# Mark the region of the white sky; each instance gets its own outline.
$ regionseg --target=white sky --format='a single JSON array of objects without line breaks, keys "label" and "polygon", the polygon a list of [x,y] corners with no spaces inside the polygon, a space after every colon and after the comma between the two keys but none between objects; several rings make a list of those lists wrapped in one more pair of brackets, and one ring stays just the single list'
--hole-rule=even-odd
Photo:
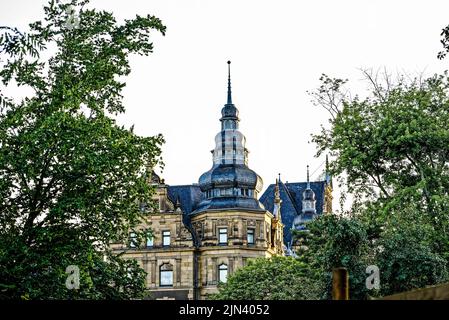
[{"label": "white sky", "polygon": [[[440,30],[449,23],[449,1],[323,1],[309,1],[167,0],[153,1],[135,0],[119,1],[93,0],[90,5],[113,11],[119,19],[150,13],[162,19],[168,30],[165,38],[156,34],[153,38],[155,50],[149,57],[132,57],[132,73],[129,77],[124,92],[127,113],[120,117],[120,122],[129,125],[134,124],[136,133],[147,136],[162,133],[167,141],[162,151],[166,167],[162,175],[168,184],[190,184],[196,182],[201,174],[212,166],[211,151],[214,147],[214,136],[220,129],[220,111],[226,101],[227,59],[232,61],[233,101],[240,112],[240,130],[246,135],[249,151],[249,166],[262,176],[266,188],[281,173],[284,181],[305,181],[307,163],[314,171],[325,159],[315,159],[315,146],[309,142],[311,133],[318,133],[321,124],[327,124],[327,113],[311,104],[305,90],[312,90],[319,85],[318,79],[322,73],[341,78],[350,78],[353,88],[361,89],[359,68],[387,68],[392,72],[403,71],[411,73],[424,71],[428,74],[443,71],[448,65],[448,60],[439,61],[436,56],[441,49]],[[27,23],[42,18],[42,7],[46,0],[0,0],[0,25],[26,27]]]}]

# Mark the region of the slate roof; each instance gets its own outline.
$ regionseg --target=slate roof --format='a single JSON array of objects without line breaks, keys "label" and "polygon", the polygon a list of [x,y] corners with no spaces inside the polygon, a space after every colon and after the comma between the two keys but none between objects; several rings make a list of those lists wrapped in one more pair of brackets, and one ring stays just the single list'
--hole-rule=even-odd
[{"label": "slate roof", "polygon": [[[302,194],[307,186],[307,182],[291,183],[286,183],[280,182],[280,197],[282,201],[281,206],[281,215],[284,226],[284,244],[289,247],[291,240],[291,234],[290,230],[295,216],[302,213]],[[325,181],[319,181],[317,182],[310,182],[311,188],[315,193],[316,201],[316,213],[322,215],[324,203],[324,195]],[[274,204],[274,192],[275,184],[270,184],[260,198],[259,200],[265,207],[268,211],[273,212]]]},{"label": "slate roof", "polygon": [[[307,186],[307,182],[289,183],[280,182],[280,197],[282,201],[281,206],[281,211],[282,221],[284,225],[284,244],[289,247],[291,240],[291,234],[290,230],[295,216],[302,213],[302,194]],[[202,193],[198,185],[174,185],[168,187],[168,196],[175,204],[179,195],[179,197],[185,220],[189,214],[197,209],[202,199]],[[324,195],[325,181],[319,181],[310,183],[312,189],[315,193],[316,201],[316,210],[317,214],[322,214],[324,203]],[[274,206],[274,192],[275,184],[271,184],[267,188],[258,201],[264,205],[266,210],[273,212]]]},{"label": "slate roof", "polygon": [[177,185],[173,186],[168,186],[168,196],[173,203],[176,203],[178,197],[179,197],[181,208],[185,216],[186,216],[190,213],[195,210],[199,203],[202,199],[202,193],[198,185]]}]

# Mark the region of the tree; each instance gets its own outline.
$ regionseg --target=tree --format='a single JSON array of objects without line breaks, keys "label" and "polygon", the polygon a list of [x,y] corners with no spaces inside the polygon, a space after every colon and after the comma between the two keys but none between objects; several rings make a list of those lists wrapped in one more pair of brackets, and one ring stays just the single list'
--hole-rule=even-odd
[{"label": "tree", "polygon": [[440,41],[442,45],[444,50],[443,50],[439,52],[438,51],[437,58],[441,60],[444,59],[449,51],[449,25],[442,29],[441,34],[440,34],[442,38]]},{"label": "tree", "polygon": [[[0,92],[0,298],[25,299],[126,299],[140,297],[145,287],[145,272],[133,261],[126,261],[115,255],[109,246],[111,242],[127,241],[128,235],[140,222],[144,213],[138,208],[141,202],[151,203],[152,188],[148,185],[146,168],[159,165],[163,136],[141,137],[134,134],[133,130],[118,126],[112,116],[125,111],[121,93],[125,84],[124,77],[130,73],[129,56],[133,54],[150,55],[153,47],[149,37],[152,30],[165,34],[165,27],[158,18],[148,15],[118,23],[111,13],[88,8],[88,0],[73,0],[67,3],[52,0],[44,8],[46,19],[29,24],[29,33],[22,32],[15,28],[1,27],[0,44],[1,69],[0,76],[5,87],[16,85],[29,88],[32,94],[18,102]],[[67,277],[66,268],[71,265],[78,266],[80,273],[80,284],[78,290],[69,290],[65,285]],[[77,26],[70,25],[74,11],[77,15]]]},{"label": "tree", "polygon": [[[357,95],[352,97],[345,88],[348,82],[323,75],[321,88],[311,93],[315,102],[330,112],[330,129],[322,128],[322,133],[312,136],[318,147],[318,155],[327,151],[334,157],[329,166],[333,174],[345,177],[342,184],[355,196],[350,218],[359,221],[366,233],[371,253],[367,256],[367,260],[379,265],[384,284],[380,294],[391,294],[399,291],[448,281],[449,253],[449,131],[447,125],[449,118],[449,78],[447,73],[424,79],[420,77],[408,80],[402,75],[395,81],[385,72],[381,80],[378,74],[363,71],[372,89],[364,99]],[[326,243],[334,241],[335,236],[330,233]]]},{"label": "tree", "polygon": [[293,234],[294,239],[299,241],[299,245],[301,249],[297,252],[298,259],[314,271],[314,277],[316,283],[324,283],[319,294],[319,299],[332,299],[332,272],[334,268],[341,267],[347,268],[349,274],[350,284],[350,299],[365,299],[367,293],[365,285],[366,273],[365,275],[366,266],[369,265],[368,243],[367,234],[364,225],[358,220],[335,215],[327,215],[318,218],[308,223],[306,231],[294,231]]},{"label": "tree", "polygon": [[249,260],[247,265],[236,270],[233,274],[229,275],[226,283],[219,283],[219,293],[210,296],[209,299],[224,300],[290,300],[317,299],[319,291],[319,283],[315,282],[305,264],[291,257],[284,257],[276,256],[271,258],[258,258]]}]

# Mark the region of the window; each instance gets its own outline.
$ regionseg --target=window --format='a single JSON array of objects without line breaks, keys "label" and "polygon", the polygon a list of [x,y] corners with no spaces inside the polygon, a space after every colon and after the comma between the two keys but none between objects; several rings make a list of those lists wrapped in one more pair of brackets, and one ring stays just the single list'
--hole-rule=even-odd
[{"label": "window", "polygon": [[137,246],[137,236],[135,232],[131,232],[129,238],[129,247],[132,248],[136,248]]},{"label": "window", "polygon": [[148,231],[147,233],[146,246],[149,247],[153,247],[153,237],[151,233],[151,232]]},{"label": "window", "polygon": [[163,246],[169,246],[170,244],[170,231],[163,231],[162,235],[163,237]]},{"label": "window", "polygon": [[227,228],[219,228],[219,244],[223,245],[227,244]]},{"label": "window", "polygon": [[254,236],[255,230],[251,228],[250,228],[248,229],[247,230],[247,242],[249,245],[253,245],[254,243]]},{"label": "window", "polygon": [[228,268],[226,264],[220,264],[218,268],[218,278],[219,282],[221,282],[226,283],[227,279],[228,272]]},{"label": "window", "polygon": [[160,266],[160,286],[173,286],[173,267],[171,264],[165,263]]}]

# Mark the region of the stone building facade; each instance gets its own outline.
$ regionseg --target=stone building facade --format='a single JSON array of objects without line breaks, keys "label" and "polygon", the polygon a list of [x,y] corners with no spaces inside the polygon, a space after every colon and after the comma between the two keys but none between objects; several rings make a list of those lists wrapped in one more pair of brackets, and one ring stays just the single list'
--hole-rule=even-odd
[{"label": "stone building facade", "polygon": [[291,230],[292,224],[284,226],[283,214],[294,214],[283,209],[283,184],[279,179],[265,191],[263,196],[270,210],[259,200],[263,185],[261,177],[248,167],[248,151],[245,137],[239,130],[239,121],[238,110],[232,102],[230,72],[229,70],[227,102],[221,110],[221,129],[215,138],[215,147],[212,153],[213,167],[201,175],[197,184],[182,186],[169,186],[153,171],[148,182],[154,185],[156,192],[153,198],[160,207],[155,211],[147,212],[145,221],[141,224],[140,229],[152,229],[152,236],[148,236],[145,243],[136,243],[132,232],[129,243],[111,245],[118,252],[122,252],[125,259],[135,259],[147,273],[146,285],[151,299],[205,299],[210,294],[216,292],[218,283],[226,281],[228,275],[246,264],[249,259],[261,257],[268,258],[275,255],[284,255],[286,251],[284,232]]}]

